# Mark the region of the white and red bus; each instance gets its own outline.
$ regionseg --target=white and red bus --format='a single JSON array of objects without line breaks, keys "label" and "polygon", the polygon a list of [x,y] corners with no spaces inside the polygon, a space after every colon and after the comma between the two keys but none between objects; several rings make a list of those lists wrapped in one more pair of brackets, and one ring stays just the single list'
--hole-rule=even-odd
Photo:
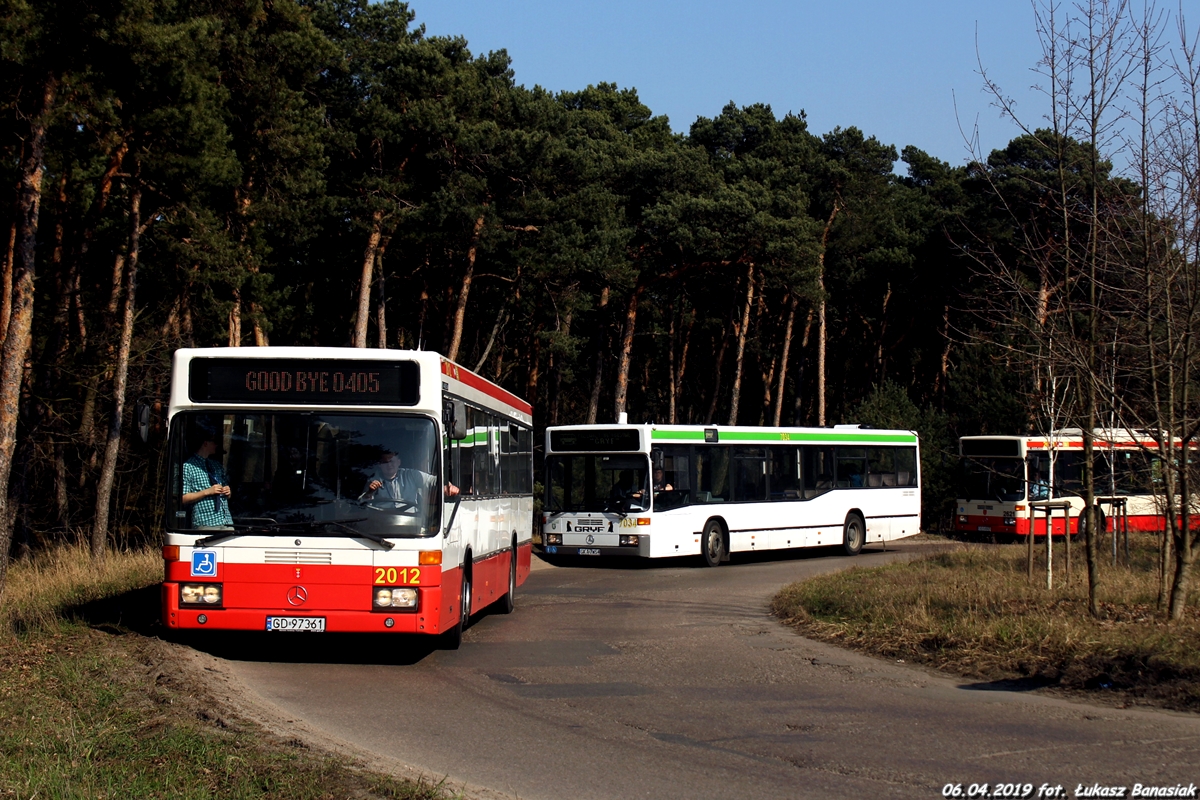
[{"label": "white and red bus", "polygon": [[[1081,532],[1084,453],[1081,429],[1060,429],[1048,436],[969,436],[960,438],[960,471],[955,524],[957,532],[1027,536],[1032,528],[1035,535],[1046,534],[1045,511],[1034,512],[1030,501],[1053,500],[1070,502],[1068,524],[1060,512],[1055,512],[1052,534],[1063,535],[1065,523],[1073,534]],[[1095,490],[1105,530],[1114,529],[1114,500],[1124,507],[1130,530],[1158,532],[1166,529],[1161,496],[1161,474],[1157,443],[1148,435],[1135,435],[1120,429],[1096,429],[1094,436]]]},{"label": "white and red bus", "polygon": [[266,347],[178,350],[174,355],[169,415],[169,478],[164,545],[163,622],[174,629],[443,634],[446,646],[457,647],[471,614],[495,603],[507,613],[530,568],[532,532],[532,406],[498,386],[432,352],[330,348]]}]

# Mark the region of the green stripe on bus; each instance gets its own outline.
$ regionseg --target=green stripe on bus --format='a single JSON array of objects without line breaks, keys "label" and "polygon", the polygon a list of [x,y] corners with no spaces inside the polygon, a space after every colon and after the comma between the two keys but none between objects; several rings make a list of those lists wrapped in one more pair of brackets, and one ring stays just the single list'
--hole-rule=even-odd
[{"label": "green stripe on bus", "polygon": [[[810,442],[849,443],[916,443],[917,437],[911,434],[830,433],[756,432],[734,431],[718,429],[719,442]],[[651,430],[651,440],[674,441],[704,441],[704,431],[667,431]]]}]

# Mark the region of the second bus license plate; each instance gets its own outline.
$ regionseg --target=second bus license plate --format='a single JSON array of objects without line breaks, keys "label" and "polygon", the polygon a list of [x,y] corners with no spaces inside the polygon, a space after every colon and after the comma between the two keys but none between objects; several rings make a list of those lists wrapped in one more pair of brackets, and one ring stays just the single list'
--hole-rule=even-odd
[{"label": "second bus license plate", "polygon": [[580,555],[599,556],[601,551],[597,548],[579,548],[578,553]]},{"label": "second bus license plate", "polygon": [[324,632],[326,620],[324,617],[300,617],[280,616],[272,617],[268,616],[266,620],[266,631],[298,632]]}]

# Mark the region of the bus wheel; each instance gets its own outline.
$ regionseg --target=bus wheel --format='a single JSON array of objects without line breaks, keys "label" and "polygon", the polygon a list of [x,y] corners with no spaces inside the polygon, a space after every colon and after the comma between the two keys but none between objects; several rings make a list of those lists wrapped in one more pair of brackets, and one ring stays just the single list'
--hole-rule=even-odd
[{"label": "bus wheel", "polygon": [[711,567],[717,567],[725,557],[727,550],[727,545],[723,526],[717,520],[710,520],[705,527],[702,537],[702,551],[706,566]]},{"label": "bus wheel", "polygon": [[443,634],[443,649],[454,650],[459,649],[465,631],[469,622],[471,603],[471,580],[469,568],[469,561],[464,561],[462,576],[462,580],[460,600],[460,618],[452,628]]},{"label": "bus wheel", "polygon": [[852,512],[847,516],[844,526],[843,547],[846,555],[853,556],[859,554],[862,549],[865,539],[865,524],[861,516],[857,512]]},{"label": "bus wheel", "polygon": [[515,540],[514,540],[511,551],[510,563],[507,592],[498,605],[498,609],[501,614],[511,614],[515,607],[516,574],[517,570],[517,549]]}]

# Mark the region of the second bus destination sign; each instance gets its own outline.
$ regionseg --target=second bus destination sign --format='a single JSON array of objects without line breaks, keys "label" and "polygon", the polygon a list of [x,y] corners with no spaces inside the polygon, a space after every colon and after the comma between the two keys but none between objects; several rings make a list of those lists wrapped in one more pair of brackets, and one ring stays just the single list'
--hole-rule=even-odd
[{"label": "second bus destination sign", "polygon": [[419,401],[420,376],[418,364],[411,361],[381,361],[313,359],[231,359],[201,358],[190,361],[189,396],[193,402],[213,403],[220,402],[249,403],[412,406]]}]

